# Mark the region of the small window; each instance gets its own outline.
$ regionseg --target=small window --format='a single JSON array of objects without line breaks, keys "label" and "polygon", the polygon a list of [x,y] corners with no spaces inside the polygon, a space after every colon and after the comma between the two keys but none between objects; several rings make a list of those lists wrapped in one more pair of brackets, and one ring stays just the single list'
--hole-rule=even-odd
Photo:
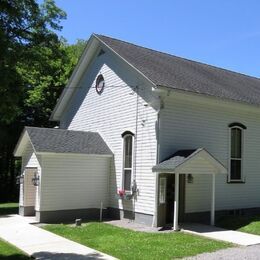
[{"label": "small window", "polygon": [[242,169],[243,151],[243,129],[240,127],[235,125],[230,128],[230,152],[229,181],[232,182],[236,182],[240,181],[240,183],[243,179]]},{"label": "small window", "polygon": [[166,201],[166,177],[162,177],[160,178],[159,187],[159,202],[160,204],[164,204]]},{"label": "small window", "polygon": [[123,189],[126,191],[131,191],[132,178],[133,166],[133,142],[134,138],[133,134],[127,133],[127,134],[123,136],[123,178]]},{"label": "small window", "polygon": [[96,81],[96,85],[95,89],[96,87],[96,91],[100,96],[104,90],[105,85],[105,81],[103,75],[101,74],[97,77]]}]

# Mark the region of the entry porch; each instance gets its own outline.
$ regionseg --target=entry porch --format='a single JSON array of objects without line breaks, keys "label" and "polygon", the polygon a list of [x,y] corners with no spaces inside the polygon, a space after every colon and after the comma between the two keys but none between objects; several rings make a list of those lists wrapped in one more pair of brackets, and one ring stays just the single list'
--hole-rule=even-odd
[{"label": "entry porch", "polygon": [[227,174],[227,169],[215,158],[203,148],[197,148],[199,149],[185,150],[181,150],[176,152],[169,158],[153,167],[153,171],[156,175],[156,188],[155,205],[153,226],[160,226],[168,224],[172,224],[173,228],[175,231],[179,230],[179,220],[183,221],[185,213],[185,187],[186,182],[192,182],[195,175],[211,175],[211,197],[210,220],[211,225],[215,225],[215,195],[216,191],[215,184],[216,175],[223,174]]}]

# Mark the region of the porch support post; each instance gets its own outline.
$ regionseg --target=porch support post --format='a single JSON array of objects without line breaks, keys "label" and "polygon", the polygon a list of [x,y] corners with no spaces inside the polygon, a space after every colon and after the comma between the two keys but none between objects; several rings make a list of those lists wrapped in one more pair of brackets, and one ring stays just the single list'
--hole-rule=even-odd
[{"label": "porch support post", "polygon": [[154,213],[152,226],[155,227],[157,227],[158,223],[158,184],[159,174],[157,171],[155,174],[155,193],[154,208]]},{"label": "porch support post", "polygon": [[212,199],[211,204],[211,218],[210,222],[212,226],[213,225],[215,224],[215,175],[213,172],[212,177],[212,190],[211,201]]},{"label": "porch support post", "polygon": [[175,191],[174,208],[174,214],[173,225],[173,229],[174,231],[178,231],[179,230],[178,223],[178,219],[179,203],[179,173],[175,173]]}]

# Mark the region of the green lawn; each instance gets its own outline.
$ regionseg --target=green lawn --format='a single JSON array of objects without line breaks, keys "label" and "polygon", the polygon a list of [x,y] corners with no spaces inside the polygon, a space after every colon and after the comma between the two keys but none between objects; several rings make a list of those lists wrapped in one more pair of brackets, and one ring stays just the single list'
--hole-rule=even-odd
[{"label": "green lawn", "polygon": [[19,213],[18,212],[18,203],[3,203],[1,204],[0,205],[0,215],[15,214]]},{"label": "green lawn", "polygon": [[260,216],[227,216],[220,218],[217,223],[218,226],[228,229],[234,230],[238,230],[244,232],[260,235]]},{"label": "green lawn", "polygon": [[15,247],[6,242],[5,242],[0,239],[0,259],[3,260],[3,259],[10,260],[26,260],[30,259],[29,256],[25,255],[25,254]]},{"label": "green lawn", "polygon": [[85,224],[81,227],[74,227],[71,225],[57,224],[59,225],[47,225],[43,228],[47,230],[100,251],[111,255],[120,259],[170,259],[196,255],[196,254],[215,251],[220,249],[229,247],[232,245],[226,243],[207,239],[198,236],[194,236],[189,234],[185,234],[181,232],[173,233],[151,233],[137,232],[103,223],[90,222],[90,223]]}]

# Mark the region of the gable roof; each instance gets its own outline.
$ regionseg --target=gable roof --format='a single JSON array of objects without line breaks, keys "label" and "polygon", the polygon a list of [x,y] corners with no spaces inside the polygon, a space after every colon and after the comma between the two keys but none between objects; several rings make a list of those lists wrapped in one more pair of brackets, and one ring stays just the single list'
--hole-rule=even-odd
[{"label": "gable roof", "polygon": [[48,152],[55,153],[74,153],[85,154],[108,155],[112,155],[111,151],[105,142],[99,134],[100,133],[93,132],[75,131],[62,129],[48,128],[29,127],[25,127],[16,148],[14,152],[15,156],[21,156],[23,149],[24,139],[28,137],[32,145],[35,152],[38,153]]},{"label": "gable roof", "polygon": [[168,87],[173,89],[185,91],[238,101],[256,105],[260,105],[260,79],[224,69],[171,55],[139,46],[126,42],[105,36],[101,35],[94,35],[100,40],[149,79],[157,86],[161,86]]},{"label": "gable roof", "polygon": [[184,173],[199,174],[203,174],[202,170],[196,168],[196,161],[202,167],[207,168],[206,173],[211,173],[226,174],[227,172],[226,168],[216,159],[208,152],[203,148],[197,148],[199,149],[181,150],[177,151],[171,156],[167,159],[156,165],[152,168],[153,172],[170,173]]},{"label": "gable roof", "polygon": [[155,87],[166,87],[170,89],[186,92],[210,96],[227,100],[230,100],[256,106],[260,106],[260,79],[255,77],[250,76],[209,65],[168,54],[143,47],[106,36],[96,34],[92,34],[80,59],[74,70],[66,88],[65,87],[53,111],[50,119],[55,121],[59,120],[66,106],[74,92],[77,88],[75,87],[78,83],[87,67],[95,56],[99,48],[106,47],[127,63]]}]

